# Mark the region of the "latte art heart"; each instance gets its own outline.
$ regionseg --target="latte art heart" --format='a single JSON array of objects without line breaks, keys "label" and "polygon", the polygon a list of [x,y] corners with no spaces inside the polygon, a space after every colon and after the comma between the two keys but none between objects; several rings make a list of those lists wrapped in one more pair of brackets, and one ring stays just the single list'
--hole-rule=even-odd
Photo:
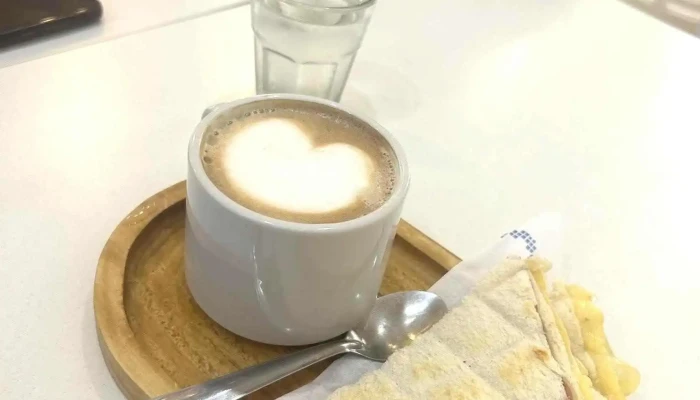
[{"label": "latte art heart", "polygon": [[223,158],[223,167],[229,180],[252,198],[268,205],[294,212],[311,213],[326,213],[352,205],[369,185],[375,168],[371,159],[358,148],[346,143],[335,143],[315,147],[309,136],[290,120],[272,118],[251,124],[236,134],[227,145]]},{"label": "latte art heart", "polygon": [[350,115],[326,106],[321,113],[318,105],[306,107],[288,107],[284,100],[267,100],[231,110],[213,121],[203,134],[200,155],[204,170],[213,184],[229,198],[240,205],[253,211],[273,218],[302,223],[334,223],[358,218],[377,209],[392,195],[396,178],[397,159],[389,144],[374,128]]}]

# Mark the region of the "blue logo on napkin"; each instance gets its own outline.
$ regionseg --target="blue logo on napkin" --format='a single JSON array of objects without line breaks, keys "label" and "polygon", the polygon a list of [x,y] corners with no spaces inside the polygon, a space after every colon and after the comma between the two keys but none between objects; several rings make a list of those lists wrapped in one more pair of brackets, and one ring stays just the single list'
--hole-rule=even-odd
[{"label": "blue logo on napkin", "polygon": [[523,240],[526,244],[526,248],[531,254],[535,252],[537,248],[536,245],[536,241],[527,231],[523,230],[514,230],[502,236],[509,235],[514,238]]}]

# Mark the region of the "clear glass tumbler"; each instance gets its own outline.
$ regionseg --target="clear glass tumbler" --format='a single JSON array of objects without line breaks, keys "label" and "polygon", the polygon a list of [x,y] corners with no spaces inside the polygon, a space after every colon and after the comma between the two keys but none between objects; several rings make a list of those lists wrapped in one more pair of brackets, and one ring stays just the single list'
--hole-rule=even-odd
[{"label": "clear glass tumbler", "polygon": [[376,0],[252,0],[252,26],[255,34],[256,88],[258,94],[273,93],[289,93],[304,94],[339,101],[356,54],[360,46],[374,7]]}]

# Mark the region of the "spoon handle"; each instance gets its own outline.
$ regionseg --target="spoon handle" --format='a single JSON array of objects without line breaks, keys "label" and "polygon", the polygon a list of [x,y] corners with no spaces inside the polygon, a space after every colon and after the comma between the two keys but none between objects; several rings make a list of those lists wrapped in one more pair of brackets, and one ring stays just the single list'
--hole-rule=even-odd
[{"label": "spoon handle", "polygon": [[360,348],[362,343],[345,339],[339,339],[314,346],[221,377],[168,394],[155,398],[154,400],[228,400],[238,399],[311,365],[328,358]]}]

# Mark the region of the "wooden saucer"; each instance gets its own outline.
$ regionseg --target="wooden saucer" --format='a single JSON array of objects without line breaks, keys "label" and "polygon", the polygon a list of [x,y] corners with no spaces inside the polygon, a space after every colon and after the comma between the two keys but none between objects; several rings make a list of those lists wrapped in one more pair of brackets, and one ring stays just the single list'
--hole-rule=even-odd
[{"label": "wooden saucer", "polygon": [[[99,259],[94,286],[94,304],[98,338],[105,361],[114,379],[128,399],[147,399],[263,362],[299,348],[261,344],[238,336],[226,330],[210,319],[196,304],[189,293],[184,277],[185,182],[180,182],[156,194],[134,209],[116,228],[107,242]],[[380,293],[384,294],[407,290],[427,289],[459,261],[457,257],[407,223],[401,220]],[[250,398],[276,398],[311,381],[330,363],[325,362],[284,379],[254,394]]]}]

